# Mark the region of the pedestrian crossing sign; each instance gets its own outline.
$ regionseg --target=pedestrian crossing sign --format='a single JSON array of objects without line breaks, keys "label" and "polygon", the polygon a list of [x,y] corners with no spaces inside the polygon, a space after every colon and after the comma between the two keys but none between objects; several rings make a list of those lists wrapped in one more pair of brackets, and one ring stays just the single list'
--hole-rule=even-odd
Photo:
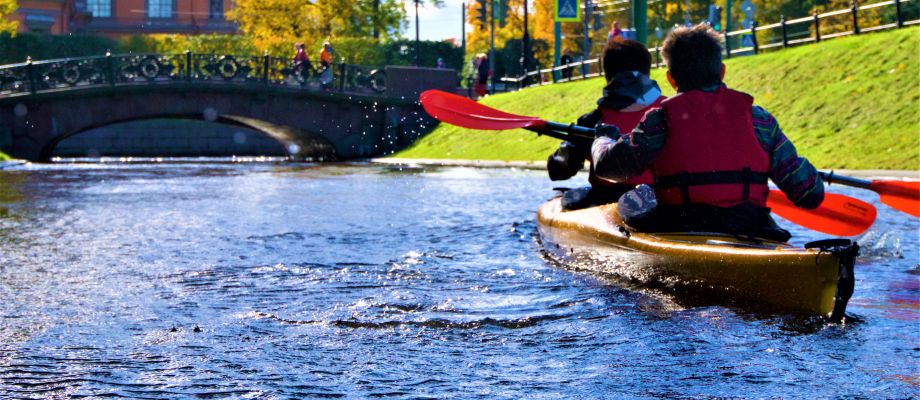
[{"label": "pedestrian crossing sign", "polygon": [[555,16],[554,21],[559,22],[577,22],[581,21],[581,15],[580,11],[579,0],[554,0],[554,4]]}]

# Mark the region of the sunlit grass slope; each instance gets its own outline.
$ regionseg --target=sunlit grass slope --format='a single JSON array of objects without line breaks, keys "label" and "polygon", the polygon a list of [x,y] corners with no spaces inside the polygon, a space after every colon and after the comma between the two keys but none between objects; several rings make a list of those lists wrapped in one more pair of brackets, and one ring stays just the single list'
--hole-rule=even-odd
[{"label": "sunlit grass slope", "polygon": [[[881,169],[920,169],[920,27],[832,40],[751,57],[737,57],[726,61],[727,69],[726,82],[729,86],[753,94],[755,101],[776,116],[783,130],[794,142],[800,152],[820,168]],[[502,160],[544,160],[555,148],[559,141],[521,130],[496,132],[469,130],[442,124],[431,133],[395,157]],[[534,88],[512,93],[500,94],[484,99],[484,104],[514,113],[539,116],[549,120],[572,122],[580,115],[592,109],[604,83],[601,78]],[[652,74],[668,96],[674,94],[664,78],[664,70],[655,70]]]}]

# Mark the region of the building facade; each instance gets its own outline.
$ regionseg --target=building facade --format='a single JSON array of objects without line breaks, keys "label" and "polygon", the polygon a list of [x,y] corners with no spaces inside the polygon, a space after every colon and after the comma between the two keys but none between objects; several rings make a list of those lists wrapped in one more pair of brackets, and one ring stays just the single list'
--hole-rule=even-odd
[{"label": "building facade", "polygon": [[98,34],[108,36],[118,36],[134,34],[165,33],[197,34],[206,33],[236,33],[236,24],[226,20],[226,14],[233,5],[232,0],[19,0],[19,8],[13,18],[19,20],[19,32],[36,32],[56,34],[79,33]]}]

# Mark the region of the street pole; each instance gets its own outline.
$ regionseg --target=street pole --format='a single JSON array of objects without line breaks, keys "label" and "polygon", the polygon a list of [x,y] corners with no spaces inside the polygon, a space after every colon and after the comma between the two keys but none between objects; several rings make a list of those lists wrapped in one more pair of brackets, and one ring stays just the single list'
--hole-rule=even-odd
[{"label": "street pole", "polygon": [[[590,56],[590,42],[589,25],[588,18],[590,10],[590,0],[584,0],[584,11],[582,16],[583,22],[583,61],[587,60]],[[584,68],[582,68],[582,72],[584,75]]]},{"label": "street pole", "polygon": [[731,20],[732,0],[726,0],[726,4],[725,11],[726,18],[724,26],[724,32],[727,33],[731,31]]},{"label": "street pole", "polygon": [[495,61],[494,58],[495,54],[494,47],[494,37],[495,29],[494,25],[495,19],[495,14],[494,10],[495,4],[495,0],[490,0],[490,5],[491,7],[489,11],[490,25],[490,47],[488,59],[489,59],[489,79],[490,83],[493,83],[493,91],[494,89],[494,84],[492,81],[491,76],[494,76]]},{"label": "street pole", "polygon": [[[522,40],[523,54],[523,59],[522,63],[523,75],[526,75],[529,70],[529,56],[530,54],[529,49],[530,41],[528,27],[528,0],[524,0],[523,38]],[[524,83],[527,84],[526,77]]]},{"label": "street pole", "polygon": [[647,45],[647,35],[648,31],[647,20],[647,0],[632,0],[632,15],[634,27],[636,31],[636,40],[644,45]]},{"label": "street pole", "polygon": [[415,48],[416,58],[416,66],[419,67],[421,66],[420,57],[420,51],[419,16],[419,11],[418,9],[420,0],[414,0],[415,12],[415,18],[416,44]]},{"label": "street pole", "polygon": [[[554,58],[553,67],[559,67],[560,63],[562,41],[561,34],[561,23],[557,21],[554,24]],[[560,78],[557,75],[559,71],[553,71],[553,80],[554,82]]]},{"label": "street pole", "polygon": [[462,32],[461,47],[464,63],[466,59],[466,3],[462,3],[462,12],[461,30]]},{"label": "street pole", "polygon": [[[724,33],[728,34],[731,30],[731,14],[732,0],[726,0],[725,13],[726,17],[724,25]],[[730,37],[726,35],[725,38],[726,44],[726,48],[730,48],[728,41],[730,40]]]}]

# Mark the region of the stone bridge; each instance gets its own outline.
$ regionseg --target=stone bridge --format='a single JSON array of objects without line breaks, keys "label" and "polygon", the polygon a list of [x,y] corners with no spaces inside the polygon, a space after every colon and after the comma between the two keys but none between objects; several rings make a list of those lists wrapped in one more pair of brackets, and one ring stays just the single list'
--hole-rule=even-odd
[{"label": "stone bridge", "polygon": [[385,72],[345,65],[333,66],[332,82],[321,85],[316,81],[323,75],[304,78],[283,61],[267,57],[235,58],[230,56],[202,58],[187,53],[183,56],[112,56],[17,64],[0,67],[0,149],[14,157],[41,162],[48,161],[58,143],[67,138],[98,128],[125,122],[154,119],[194,119],[241,126],[262,132],[281,143],[292,158],[329,160],[378,156],[403,148],[433,127],[434,122],[417,103],[417,92],[429,88],[453,89],[456,73],[450,70],[415,69],[410,73],[399,67],[388,67]]}]

